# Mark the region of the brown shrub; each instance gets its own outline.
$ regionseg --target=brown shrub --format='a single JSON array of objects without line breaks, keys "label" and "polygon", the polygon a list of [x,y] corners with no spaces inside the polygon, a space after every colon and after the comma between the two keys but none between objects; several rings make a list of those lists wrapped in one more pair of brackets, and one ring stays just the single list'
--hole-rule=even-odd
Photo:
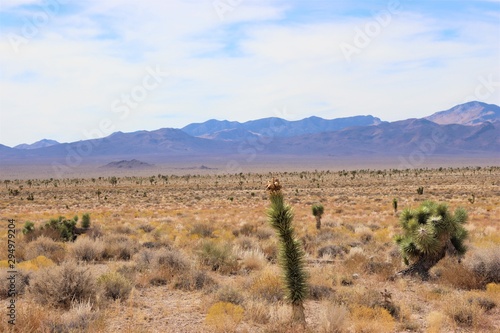
[{"label": "brown shrub", "polygon": [[79,237],[70,247],[70,252],[75,259],[88,262],[89,261],[100,260],[103,256],[104,251],[105,247],[103,242],[99,239],[93,240],[89,238],[85,237]]},{"label": "brown shrub", "polygon": [[18,270],[14,277],[15,283],[13,287],[11,284],[11,278],[14,274],[8,273],[8,268],[0,268],[0,299],[10,298],[12,296],[8,294],[14,292],[15,292],[15,296],[19,296],[25,293],[26,287],[28,286],[31,275],[31,272],[26,272],[22,270]]},{"label": "brown shrub", "polygon": [[26,246],[25,253],[25,259],[30,260],[42,255],[50,259],[56,263],[60,263],[64,260],[65,254],[65,248],[62,243],[56,242],[52,239],[42,235],[35,240],[31,242]]},{"label": "brown shrub", "polygon": [[74,302],[88,302],[95,303],[97,295],[96,283],[89,268],[80,266],[73,262],[64,262],[59,266],[46,268],[37,272],[33,273],[33,277],[30,281],[29,291],[37,302],[43,305],[49,305],[60,308],[69,309]]},{"label": "brown shrub", "polygon": [[134,254],[138,252],[140,247],[137,241],[126,236],[120,235],[112,235],[104,238],[104,246],[103,258],[108,259],[123,260],[127,260],[131,259]]}]

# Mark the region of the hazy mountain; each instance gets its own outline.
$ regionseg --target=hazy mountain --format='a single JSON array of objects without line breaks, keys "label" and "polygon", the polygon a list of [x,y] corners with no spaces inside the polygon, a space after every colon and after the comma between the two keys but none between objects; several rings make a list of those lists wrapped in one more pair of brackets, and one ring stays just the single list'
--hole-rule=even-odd
[{"label": "hazy mountain", "polygon": [[299,135],[335,131],[354,126],[364,126],[377,125],[381,123],[381,119],[368,115],[370,116],[358,116],[328,120],[318,117],[311,117],[295,121],[290,121],[280,118],[272,117],[249,121],[242,123],[234,121],[224,121],[212,120],[202,123],[193,123],[181,129],[192,136],[208,137],[224,130],[234,130],[245,131],[266,136],[279,137],[290,137]]},{"label": "hazy mountain", "polygon": [[[121,168],[137,164],[134,159],[146,158],[150,161],[175,161],[187,159],[198,162],[208,156],[227,160],[229,155],[245,157],[256,154],[275,156],[283,155],[294,156],[359,156],[364,157],[426,155],[434,154],[464,156],[489,155],[498,157],[500,153],[500,119],[490,116],[496,114],[498,106],[475,102],[457,106],[443,113],[437,113],[427,118],[470,122],[474,125],[454,124],[441,124],[425,119],[410,119],[393,122],[381,122],[377,117],[365,116],[328,120],[316,117],[312,117],[297,121],[288,121],[278,118],[266,118],[243,123],[213,120],[200,124],[192,124],[180,129],[164,128],[153,131],[140,131],[129,133],[116,132],[105,138],[60,144],[34,149],[14,149],[0,144],[0,164],[19,163],[35,164],[41,161],[52,163],[56,161],[65,165],[79,165],[83,163],[99,161],[101,165],[105,161],[116,160],[110,167]],[[479,122],[487,117],[493,121]],[[369,125],[358,125],[363,122]]]},{"label": "hazy mountain", "polygon": [[437,112],[432,115],[425,118],[438,124],[453,124],[472,125],[488,121],[492,122],[500,120],[500,106],[474,101],[458,105],[448,110]]},{"label": "hazy mountain", "polygon": [[492,123],[488,122],[471,126],[454,124],[450,125],[440,125],[424,119],[410,119],[389,123],[383,123],[377,126],[354,127],[334,132],[326,132],[295,137],[278,139],[269,149],[283,153],[332,155],[388,155],[409,154],[413,152],[421,152],[425,154],[466,154],[484,152],[500,152],[500,122]]},{"label": "hazy mountain", "polygon": [[47,147],[60,144],[60,143],[54,140],[47,139],[43,139],[41,140],[31,144],[20,144],[14,147],[16,149],[35,149]]}]

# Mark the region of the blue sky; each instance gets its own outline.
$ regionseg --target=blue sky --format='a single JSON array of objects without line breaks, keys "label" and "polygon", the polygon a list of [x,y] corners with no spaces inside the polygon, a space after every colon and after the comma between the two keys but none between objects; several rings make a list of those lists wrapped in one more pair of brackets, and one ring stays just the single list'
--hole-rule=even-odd
[{"label": "blue sky", "polygon": [[220,0],[151,1],[111,0],[107,1],[31,0],[0,0],[0,143],[12,146],[45,138],[66,142],[108,135],[115,131],[153,130],[164,127],[177,127],[214,118],[242,121],[273,116],[294,120],[316,115],[329,119],[370,113],[388,121],[424,116],[473,99],[500,105],[500,0],[438,1],[434,0],[346,1]]}]

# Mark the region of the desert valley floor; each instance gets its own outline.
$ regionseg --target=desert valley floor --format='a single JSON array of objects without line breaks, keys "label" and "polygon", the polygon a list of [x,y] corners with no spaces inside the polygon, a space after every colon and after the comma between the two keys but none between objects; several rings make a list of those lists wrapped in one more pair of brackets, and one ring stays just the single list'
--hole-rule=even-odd
[{"label": "desert valley floor", "polygon": [[[161,175],[54,179],[29,179],[2,181],[0,194],[1,244],[7,244],[9,218],[15,220],[17,280],[16,326],[7,323],[7,245],[0,250],[2,287],[0,332],[344,332],[500,332],[500,167],[467,167],[405,170],[279,171],[258,173],[206,174]],[[422,281],[417,277],[400,277],[395,274],[405,268],[393,238],[400,230],[398,215],[406,208],[415,208],[425,200],[448,203],[450,211],[463,206],[468,212],[468,250],[461,262],[451,258],[442,259],[432,270],[429,281]],[[289,322],[290,308],[284,296],[277,258],[278,244],[266,214],[269,202],[266,184],[273,176],[280,179],[286,201],[293,207],[295,231],[306,253],[309,293],[305,303],[307,326],[303,328]],[[74,241],[64,241],[45,225],[49,220],[64,216],[68,221],[77,215],[79,228],[83,214],[89,214],[91,227]],[[319,231],[310,207],[320,202],[325,210]],[[70,294],[71,283],[78,284],[78,293]],[[398,200],[397,213],[392,206],[393,198]],[[416,193],[421,186],[424,194]]]}]

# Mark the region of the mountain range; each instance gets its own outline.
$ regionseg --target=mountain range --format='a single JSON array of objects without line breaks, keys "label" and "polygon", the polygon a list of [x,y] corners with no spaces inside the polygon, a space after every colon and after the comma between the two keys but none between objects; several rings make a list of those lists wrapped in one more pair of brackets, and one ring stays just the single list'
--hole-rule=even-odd
[{"label": "mountain range", "polygon": [[138,131],[130,133],[116,132],[104,138],[67,143],[61,143],[51,140],[43,140],[30,145],[21,145],[11,148],[0,144],[0,164],[33,163],[57,161],[80,160],[90,161],[94,159],[111,161],[123,159],[146,158],[151,162],[161,161],[165,162],[184,157],[228,156],[233,155],[248,156],[257,153],[270,156],[284,155],[291,156],[395,156],[423,150],[426,154],[439,154],[452,156],[500,155],[500,106],[475,101],[459,105],[447,110],[435,113],[422,119],[410,119],[392,122],[383,121],[373,116],[358,116],[328,120],[316,116],[294,121],[277,118],[266,118],[245,122],[210,120],[203,123],[193,123],[181,129],[165,128],[152,131]]}]

